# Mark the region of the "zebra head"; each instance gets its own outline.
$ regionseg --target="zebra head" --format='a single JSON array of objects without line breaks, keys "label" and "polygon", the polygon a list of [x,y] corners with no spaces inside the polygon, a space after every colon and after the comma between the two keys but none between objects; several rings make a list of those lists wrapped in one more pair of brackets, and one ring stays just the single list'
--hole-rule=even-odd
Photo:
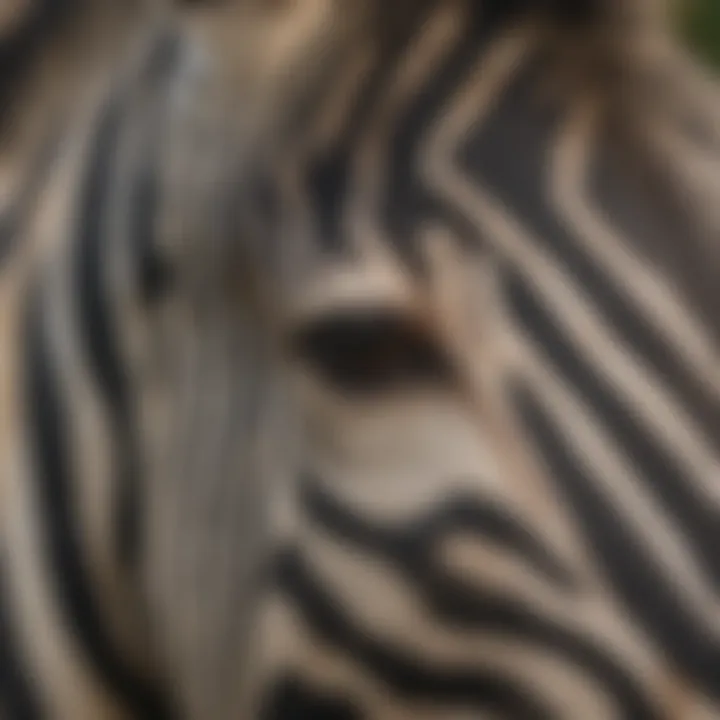
[{"label": "zebra head", "polygon": [[[436,718],[468,711],[512,717],[661,717],[675,712],[679,697],[719,693],[716,677],[697,659],[708,650],[701,624],[685,632],[682,617],[710,606],[709,579],[719,568],[708,552],[712,524],[694,491],[710,492],[717,467],[717,406],[712,283],[701,261],[679,269],[677,239],[681,234],[700,255],[709,226],[676,193],[680,156],[658,148],[685,123],[652,87],[661,73],[666,91],[688,98],[688,88],[662,69],[666,50],[642,4],[585,4],[571,8],[538,3],[341,4],[317,1],[283,8],[253,7],[193,18],[189,26],[208,42],[198,85],[224,99],[223,130],[204,133],[225,160],[200,165],[183,209],[202,206],[203,261],[187,242],[193,305],[178,319],[187,345],[170,352],[177,372],[165,372],[171,440],[164,447],[172,490],[158,491],[155,534],[171,543],[151,565],[159,595],[191,598],[201,617],[186,633],[193,678],[222,675],[205,660],[227,641],[234,631],[246,639],[247,684],[264,689],[267,716],[393,717],[420,710]],[[207,182],[202,167],[223,168],[216,182]],[[196,589],[183,595],[178,584],[193,577]],[[678,578],[693,592],[675,595]],[[647,612],[654,601],[668,611]]]},{"label": "zebra head", "polygon": [[[720,703],[717,638],[719,392],[716,264],[718,135],[713,90],[658,28],[654,3],[611,0],[481,2],[308,0],[302,3],[239,2],[186,8],[180,37],[129,96],[102,111],[90,150],[73,269],[85,351],[108,406],[119,496],[84,479],[83,493],[112,494],[124,555],[135,601],[149,628],[153,659],[188,718],[565,718],[711,718]],[[71,375],[62,394],[79,398],[87,380]],[[103,538],[105,515],[89,524]]]}]

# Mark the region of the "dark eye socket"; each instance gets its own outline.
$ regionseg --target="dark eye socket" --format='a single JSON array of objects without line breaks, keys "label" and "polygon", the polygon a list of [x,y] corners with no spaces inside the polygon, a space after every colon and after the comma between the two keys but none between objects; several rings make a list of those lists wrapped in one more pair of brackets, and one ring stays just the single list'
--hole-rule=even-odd
[{"label": "dark eye socket", "polygon": [[449,382],[453,374],[450,361],[433,339],[424,329],[406,317],[393,311],[379,310],[365,310],[339,313],[313,321],[295,333],[291,341],[292,350],[297,356],[313,365],[320,374],[339,389],[354,394],[377,394],[409,386],[438,385]]}]

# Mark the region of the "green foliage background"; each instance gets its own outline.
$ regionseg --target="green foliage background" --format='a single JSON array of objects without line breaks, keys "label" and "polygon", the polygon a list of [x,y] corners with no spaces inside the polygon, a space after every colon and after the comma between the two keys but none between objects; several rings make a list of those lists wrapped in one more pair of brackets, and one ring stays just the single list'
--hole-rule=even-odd
[{"label": "green foliage background", "polygon": [[693,48],[713,67],[720,70],[720,0],[686,0],[680,3],[680,20],[681,30]]}]

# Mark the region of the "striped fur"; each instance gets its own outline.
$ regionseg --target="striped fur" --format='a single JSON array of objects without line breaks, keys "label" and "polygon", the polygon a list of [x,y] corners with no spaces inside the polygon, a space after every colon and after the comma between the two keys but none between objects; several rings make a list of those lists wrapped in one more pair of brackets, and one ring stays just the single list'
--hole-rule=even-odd
[{"label": "striped fur", "polygon": [[56,150],[3,277],[2,556],[0,579],[0,716],[14,718],[375,718],[706,719],[720,713],[718,640],[720,401],[717,255],[720,148],[716,89],[658,28],[652,2],[403,2],[319,0],[285,4],[238,2],[184,6],[173,21],[139,34],[111,82],[93,85]]}]

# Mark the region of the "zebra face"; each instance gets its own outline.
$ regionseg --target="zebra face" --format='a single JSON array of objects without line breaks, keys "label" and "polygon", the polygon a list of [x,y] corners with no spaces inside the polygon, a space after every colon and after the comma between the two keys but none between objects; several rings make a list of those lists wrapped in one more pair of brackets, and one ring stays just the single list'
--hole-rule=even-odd
[{"label": "zebra face", "polygon": [[[2,717],[165,718],[196,720],[457,720],[461,718],[691,720],[720,716],[720,655],[718,651],[720,400],[717,258],[718,123],[714,92],[651,29],[626,1],[310,0],[294,3],[231,1],[193,4],[193,12],[143,33],[110,87],[90,91],[67,138],[59,139],[17,204],[30,227],[26,259],[16,255],[2,326],[10,357],[3,407],[0,599],[0,702]],[[0,9],[0,39],[18,25]]]},{"label": "zebra face", "polygon": [[[616,140],[604,134],[602,112],[583,91],[546,95],[547,40],[531,22],[490,38],[468,3],[433,4],[433,21],[407,28],[395,53],[361,42],[343,47],[304,108],[274,104],[299,74],[269,72],[268,100],[243,127],[241,168],[256,191],[256,166],[267,172],[270,186],[242,203],[237,182],[221,183],[237,207],[230,234],[242,261],[233,262],[215,242],[219,185],[189,163],[209,199],[197,231],[180,298],[168,308],[169,360],[142,397],[165,394],[164,416],[142,434],[156,461],[147,472],[151,526],[147,581],[164,649],[195,717],[226,717],[239,696],[266,703],[260,717],[407,717],[419,709],[432,720],[467,710],[507,717],[661,717],[656,707],[674,704],[678,685],[666,657],[679,657],[692,676],[706,647],[699,627],[682,626],[673,577],[694,577],[682,546],[638,489],[671,503],[689,529],[711,526],[661,446],[672,445],[698,476],[714,471],[702,444],[685,443],[680,416],[640,380],[648,371],[627,358],[643,357],[650,367],[659,357],[634,318],[658,320],[667,301],[681,319],[692,316],[669,302],[661,272],[651,271],[617,198],[608,198],[590,182]],[[665,206],[629,183],[624,193],[655,218],[664,218]],[[626,156],[610,171],[613,187],[631,176]],[[173,208],[200,205],[195,186]],[[251,136],[272,117],[272,141]],[[190,92],[184,118],[205,106]],[[223,283],[233,273],[242,292],[232,297]],[[214,132],[206,132],[221,156],[228,154]],[[665,603],[657,614],[645,611],[657,596]],[[603,224],[605,215],[617,224],[615,236]],[[302,25],[310,34],[332,23]],[[695,547],[708,551],[702,529]],[[631,274],[649,283],[635,288]],[[715,688],[712,672],[701,681]]]}]

